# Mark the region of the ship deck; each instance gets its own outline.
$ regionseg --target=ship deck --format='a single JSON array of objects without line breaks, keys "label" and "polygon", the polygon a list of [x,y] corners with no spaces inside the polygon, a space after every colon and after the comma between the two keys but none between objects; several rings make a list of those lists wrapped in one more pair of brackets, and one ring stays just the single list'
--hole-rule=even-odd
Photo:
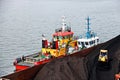
[{"label": "ship deck", "polygon": [[30,66],[31,67],[35,65],[33,63],[25,62],[19,62],[18,65],[25,66]]},{"label": "ship deck", "polygon": [[18,64],[18,65],[25,66],[31,66],[29,67],[34,66],[34,62],[39,60],[41,58],[38,56],[42,53],[40,52],[33,54],[26,56],[25,55],[25,60],[24,61],[20,61]]}]

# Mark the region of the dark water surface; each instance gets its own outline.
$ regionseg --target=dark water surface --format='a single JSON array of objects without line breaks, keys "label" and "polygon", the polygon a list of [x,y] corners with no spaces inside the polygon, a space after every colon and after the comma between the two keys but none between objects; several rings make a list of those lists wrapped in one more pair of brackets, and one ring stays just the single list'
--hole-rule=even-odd
[{"label": "dark water surface", "polygon": [[15,68],[14,69],[13,63],[14,59],[23,55],[26,55],[31,54],[40,51],[41,47],[41,35],[44,33],[46,35],[47,39],[51,40],[52,33],[53,33],[55,28],[61,27],[61,16],[66,16],[67,21],[76,35],[77,35],[81,34],[85,32],[86,23],[85,18],[88,16],[92,17],[91,18],[91,28],[97,33],[101,40],[101,42],[104,42],[120,34],[120,0],[0,0],[0,76],[2,76],[13,72]]}]

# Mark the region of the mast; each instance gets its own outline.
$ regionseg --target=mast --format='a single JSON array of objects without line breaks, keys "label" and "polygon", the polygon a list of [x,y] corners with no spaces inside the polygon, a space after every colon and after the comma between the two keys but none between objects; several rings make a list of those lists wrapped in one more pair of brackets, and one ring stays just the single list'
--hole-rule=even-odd
[{"label": "mast", "polygon": [[65,19],[65,16],[62,16],[62,30],[64,33],[66,25]]},{"label": "mast", "polygon": [[90,20],[89,15],[87,19],[86,18],[87,22],[87,30],[86,35],[87,39],[90,38],[91,38],[91,34],[90,27]]},{"label": "mast", "polygon": [[88,15],[87,22],[87,32],[90,32],[90,19]]}]

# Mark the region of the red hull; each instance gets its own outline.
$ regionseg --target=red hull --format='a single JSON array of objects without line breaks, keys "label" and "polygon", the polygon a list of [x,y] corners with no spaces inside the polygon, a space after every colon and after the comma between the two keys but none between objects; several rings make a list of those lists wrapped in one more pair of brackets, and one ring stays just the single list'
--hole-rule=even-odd
[{"label": "red hull", "polygon": [[[17,63],[14,65],[16,69],[15,71],[18,71],[26,69],[30,67],[31,66],[23,65],[19,65],[19,63]],[[47,59],[47,60],[36,62],[35,61],[34,66],[43,64],[51,61],[52,60],[54,59]]]},{"label": "red hull", "polygon": [[29,66],[25,66],[24,64],[24,66],[16,64],[15,66],[16,70],[16,71],[25,70],[23,69],[29,68]]}]

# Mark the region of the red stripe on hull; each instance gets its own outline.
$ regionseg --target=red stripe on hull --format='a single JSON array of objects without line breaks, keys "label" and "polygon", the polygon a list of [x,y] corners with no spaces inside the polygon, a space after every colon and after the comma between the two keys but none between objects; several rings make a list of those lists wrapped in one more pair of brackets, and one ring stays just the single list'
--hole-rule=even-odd
[{"label": "red stripe on hull", "polygon": [[46,63],[51,61],[53,59],[47,59],[49,60],[40,61],[35,63],[35,65],[38,65]]},{"label": "red stripe on hull", "polygon": [[23,70],[29,68],[29,66],[21,65],[16,64],[15,67],[17,72],[18,71]]}]

